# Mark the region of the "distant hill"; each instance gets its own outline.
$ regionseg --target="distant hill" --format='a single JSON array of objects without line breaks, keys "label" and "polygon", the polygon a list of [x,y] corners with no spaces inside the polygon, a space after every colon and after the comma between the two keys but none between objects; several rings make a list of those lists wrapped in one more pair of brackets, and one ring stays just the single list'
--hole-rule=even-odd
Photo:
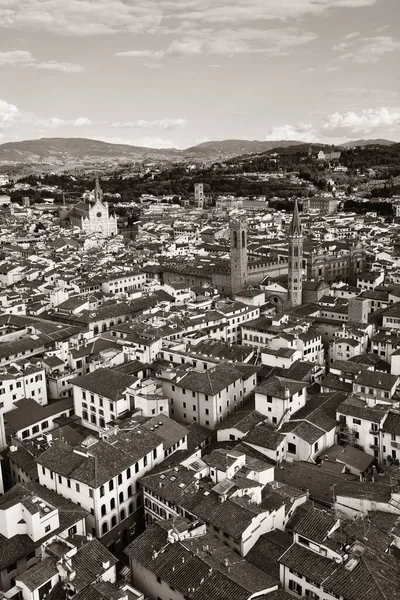
[{"label": "distant hill", "polygon": [[217,160],[221,158],[227,158],[243,154],[257,153],[270,150],[276,147],[288,147],[292,145],[299,145],[303,142],[291,141],[278,141],[274,142],[266,141],[231,140],[210,142],[203,143],[184,150],[172,149],[156,149],[125,144],[116,144],[83,138],[42,138],[30,140],[0,144],[0,164],[27,164],[70,165],[80,163],[133,161],[152,160],[166,161],[175,160]]},{"label": "distant hill", "polygon": [[236,156],[246,154],[259,153],[266,152],[278,147],[283,148],[304,144],[304,142],[292,140],[262,141],[255,140],[251,141],[247,140],[243,140],[231,139],[232,140],[212,141],[202,143],[184,150],[184,154],[199,153],[203,152],[210,154],[224,156]]},{"label": "distant hill", "polygon": [[94,160],[104,161],[123,160],[130,160],[135,161],[147,158],[170,159],[175,155],[179,155],[181,151],[166,149],[153,149],[121,144],[115,144],[83,138],[43,138],[39,139],[0,144],[0,162],[27,163],[46,163],[63,164],[75,162],[90,162]]},{"label": "distant hill", "polygon": [[384,146],[391,146],[396,144],[396,142],[385,139],[360,139],[358,140],[350,141],[340,145],[343,147],[350,148],[354,147],[377,146],[377,145]]}]

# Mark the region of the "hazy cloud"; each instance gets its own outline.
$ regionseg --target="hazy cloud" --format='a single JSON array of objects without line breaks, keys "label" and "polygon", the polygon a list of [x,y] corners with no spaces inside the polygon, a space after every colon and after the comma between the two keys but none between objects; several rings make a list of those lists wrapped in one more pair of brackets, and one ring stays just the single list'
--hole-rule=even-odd
[{"label": "hazy cloud", "polygon": [[400,108],[390,109],[384,107],[376,109],[365,109],[358,113],[351,111],[342,113],[336,112],[328,118],[322,128],[325,135],[333,135],[338,136],[343,135],[347,135],[351,136],[368,134],[376,130],[385,130],[400,127]]},{"label": "hazy cloud", "polygon": [[63,35],[88,36],[122,32],[145,33],[153,33],[162,29],[175,30],[183,23],[206,23],[215,25],[273,20],[283,21],[296,19],[309,15],[320,15],[333,9],[358,8],[375,4],[376,0],[238,0],[233,2],[229,0],[202,0],[201,4],[188,0],[95,0],[28,0],[0,0],[0,26],[17,29],[34,29]]},{"label": "hazy cloud", "polygon": [[126,122],[115,122],[112,126],[116,128],[130,128],[153,129],[162,129],[169,130],[180,129],[186,126],[187,122],[186,119],[180,118],[168,118],[164,119],[161,119],[149,121],[147,120],[141,120]]},{"label": "hazy cloud", "polygon": [[59,62],[54,60],[41,62],[34,58],[32,54],[28,51],[16,50],[11,51],[6,51],[0,52],[0,66],[17,66],[48,70],[59,71],[67,73],[72,73],[84,71],[83,65],[75,64],[67,62]]},{"label": "hazy cloud", "polygon": [[298,140],[308,142],[313,142],[317,141],[317,135],[313,125],[310,123],[303,123],[301,122],[295,125],[286,124],[282,126],[276,126],[271,129],[269,133],[265,136],[265,140],[269,141],[284,140]]},{"label": "hazy cloud", "polygon": [[63,119],[56,117],[45,118],[30,112],[20,111],[17,106],[0,99],[0,129],[10,128],[14,128],[22,125],[38,127],[49,129],[56,129],[62,127],[80,127],[90,125],[91,123],[90,119],[83,117],[79,117],[75,119]]},{"label": "hazy cloud", "polygon": [[388,54],[400,50],[400,40],[397,40],[391,36],[376,36],[376,37],[352,39],[349,41],[344,41],[334,46],[334,50],[339,51],[348,50],[340,56],[341,61],[352,60],[359,63],[376,63],[383,57]]},{"label": "hazy cloud", "polygon": [[308,43],[316,39],[316,34],[295,28],[275,29],[269,29],[265,30],[249,28],[239,28],[234,30],[230,29],[223,29],[216,32],[212,29],[195,29],[189,32],[179,39],[173,41],[163,50],[157,50],[143,49],[118,52],[115,56],[122,57],[140,58],[147,57],[154,59],[160,59],[167,56],[194,56],[206,54],[222,56],[232,56],[242,54],[260,54],[279,55],[288,53],[294,47]]}]

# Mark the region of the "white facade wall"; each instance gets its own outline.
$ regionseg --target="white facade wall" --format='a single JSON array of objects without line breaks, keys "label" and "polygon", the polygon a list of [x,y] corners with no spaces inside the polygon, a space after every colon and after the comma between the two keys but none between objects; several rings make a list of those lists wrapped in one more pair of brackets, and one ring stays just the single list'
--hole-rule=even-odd
[{"label": "white facade wall", "polygon": [[269,424],[278,425],[284,416],[286,421],[301,408],[306,404],[306,386],[302,390],[284,399],[273,397],[256,391],[255,396],[255,409],[266,417]]},{"label": "white facade wall", "polygon": [[74,384],[73,389],[74,404],[75,414],[81,418],[83,424],[87,427],[94,430],[99,431],[104,428],[106,424],[113,420],[125,412],[129,410],[130,406],[129,393],[133,393],[129,387],[128,393],[119,399],[114,401],[95,393],[90,392]]},{"label": "white facade wall", "polygon": [[62,496],[81,506],[91,513],[86,520],[88,532],[99,538],[107,534],[135,512],[141,505],[141,497],[137,482],[148,472],[164,460],[163,444],[161,444],[150,453],[104,485],[94,488],[73,479],[68,479],[39,465],[38,466],[39,483],[44,486],[55,491]]}]

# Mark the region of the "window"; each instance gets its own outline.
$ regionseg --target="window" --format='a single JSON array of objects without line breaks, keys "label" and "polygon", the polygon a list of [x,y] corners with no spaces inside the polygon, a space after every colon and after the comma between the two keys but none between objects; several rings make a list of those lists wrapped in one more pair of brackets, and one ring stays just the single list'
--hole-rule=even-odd
[{"label": "window", "polygon": [[122,483],[122,474],[119,474],[118,477],[118,485],[121,485]]},{"label": "window", "polygon": [[360,425],[361,425],[361,420],[359,419],[353,418],[353,424]]},{"label": "window", "polygon": [[157,457],[157,451],[156,447],[153,451],[153,459],[156,459]]},{"label": "window", "polygon": [[80,490],[80,486],[77,482],[76,484],[76,490],[79,494]]},{"label": "window", "polygon": [[128,468],[126,474],[127,479],[131,478],[131,470],[132,469]]},{"label": "window", "polygon": [[114,488],[114,484],[113,480],[110,480],[109,483],[109,491],[112,491]]},{"label": "window", "polygon": [[68,536],[71,536],[77,533],[77,526],[75,525],[69,529],[68,532]]},{"label": "window", "polygon": [[41,425],[42,430],[45,429],[49,427],[49,425],[48,421],[44,421]]},{"label": "window", "polygon": [[49,532],[51,530],[51,526],[49,525],[48,524],[45,528],[45,533]]},{"label": "window", "polygon": [[123,521],[126,517],[125,511],[126,510],[122,509],[120,515],[120,520]]},{"label": "window", "polygon": [[143,460],[144,466],[145,468],[147,465],[147,455],[145,455]]},{"label": "window", "polygon": [[289,580],[289,585],[288,583],[289,590],[293,591],[295,593],[300,596],[302,596],[302,586],[296,582],[292,580]]},{"label": "window", "polygon": [[100,488],[100,497],[104,496],[105,492],[105,490],[103,484]]},{"label": "window", "polygon": [[115,515],[114,515],[111,520],[111,528],[115,527],[117,523],[117,519]]},{"label": "window", "polygon": [[102,529],[102,535],[106,534],[108,530],[108,525],[106,521],[104,524],[103,522]]},{"label": "window", "polygon": [[101,516],[105,516],[106,514],[106,507],[104,503],[101,507]]},{"label": "window", "polygon": [[288,452],[292,454],[296,454],[296,445],[292,443],[288,443]]},{"label": "window", "polygon": [[110,502],[110,508],[111,510],[115,509],[115,498],[112,498]]}]

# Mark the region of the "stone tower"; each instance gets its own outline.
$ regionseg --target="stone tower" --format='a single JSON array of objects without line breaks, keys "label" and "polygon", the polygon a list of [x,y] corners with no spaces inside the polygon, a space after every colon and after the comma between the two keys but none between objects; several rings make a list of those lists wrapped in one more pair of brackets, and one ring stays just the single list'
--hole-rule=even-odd
[{"label": "stone tower", "polygon": [[288,232],[289,249],[288,258],[288,303],[290,307],[300,306],[302,303],[302,274],[303,252],[303,234],[298,207],[297,200],[296,198],[292,220]]},{"label": "stone tower", "polygon": [[232,295],[244,289],[247,285],[248,269],[247,236],[247,223],[243,220],[235,219],[230,222],[231,261],[231,291]]},{"label": "stone tower", "polygon": [[97,175],[95,182],[94,199],[95,204],[97,202],[102,202],[103,198],[103,192],[101,187],[100,186],[99,179]]},{"label": "stone tower", "polygon": [[204,207],[204,184],[202,183],[195,183],[194,186],[195,200],[195,204],[199,209],[203,209]]}]

